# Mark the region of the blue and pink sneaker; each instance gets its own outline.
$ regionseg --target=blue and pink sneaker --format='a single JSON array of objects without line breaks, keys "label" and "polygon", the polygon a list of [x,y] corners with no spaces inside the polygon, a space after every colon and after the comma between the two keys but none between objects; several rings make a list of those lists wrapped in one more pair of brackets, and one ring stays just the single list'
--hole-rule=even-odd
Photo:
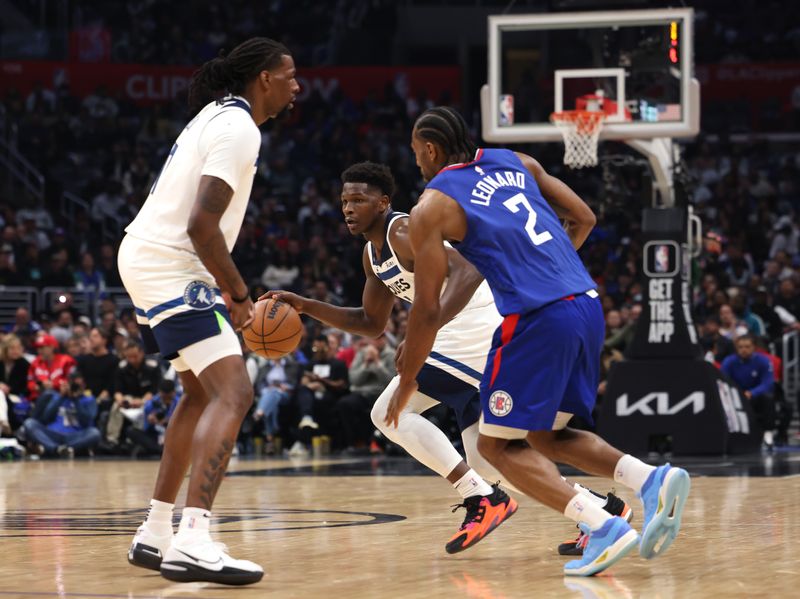
[{"label": "blue and pink sneaker", "polygon": [[690,488],[690,478],[686,470],[673,467],[668,463],[652,471],[638,495],[644,505],[644,522],[639,552],[642,557],[651,559],[662,554],[672,543],[679,532],[682,513]]},{"label": "blue and pink sneaker", "polygon": [[564,574],[568,576],[591,576],[600,572],[611,566],[633,549],[639,541],[639,535],[624,519],[618,516],[613,516],[597,529],[592,530],[584,523],[579,524],[581,531],[588,536],[588,541],[583,551],[582,559],[567,562],[564,567]]}]

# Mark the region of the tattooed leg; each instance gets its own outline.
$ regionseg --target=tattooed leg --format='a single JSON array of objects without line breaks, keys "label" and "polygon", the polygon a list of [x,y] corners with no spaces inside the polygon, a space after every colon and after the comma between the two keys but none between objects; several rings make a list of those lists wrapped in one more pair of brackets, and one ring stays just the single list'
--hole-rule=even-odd
[{"label": "tattooed leg", "polygon": [[211,510],[214,499],[225,474],[232,450],[242,422],[253,400],[253,390],[245,369],[244,362],[240,356],[228,356],[207,367],[199,376],[200,381],[209,396],[210,400],[198,422],[194,432],[192,446],[192,468],[187,496],[186,506]]},{"label": "tattooed leg", "polygon": [[210,457],[207,465],[204,470],[205,482],[200,485],[201,494],[200,498],[204,508],[210,510],[218,489],[227,469],[228,462],[232,451],[233,442],[229,440],[223,440],[215,456]]},{"label": "tattooed leg", "polygon": [[174,504],[191,462],[193,437],[199,419],[202,415],[209,401],[205,391],[195,375],[188,371],[179,373],[184,392],[174,413],[170,419],[166,434],[164,448],[153,495],[154,499],[164,502]]}]

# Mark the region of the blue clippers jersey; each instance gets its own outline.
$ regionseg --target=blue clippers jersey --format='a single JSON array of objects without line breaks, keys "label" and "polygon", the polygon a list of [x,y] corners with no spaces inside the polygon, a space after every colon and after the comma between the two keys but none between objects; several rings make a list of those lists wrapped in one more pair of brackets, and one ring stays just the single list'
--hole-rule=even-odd
[{"label": "blue clippers jersey", "polygon": [[464,241],[452,245],[480,271],[491,287],[498,310],[503,315],[529,312],[561,298],[593,289],[595,285],[587,272],[555,213],[543,197],[534,178],[512,151],[500,149],[479,149],[473,162],[448,167],[439,172],[427,185],[455,199],[465,211],[468,227]]}]

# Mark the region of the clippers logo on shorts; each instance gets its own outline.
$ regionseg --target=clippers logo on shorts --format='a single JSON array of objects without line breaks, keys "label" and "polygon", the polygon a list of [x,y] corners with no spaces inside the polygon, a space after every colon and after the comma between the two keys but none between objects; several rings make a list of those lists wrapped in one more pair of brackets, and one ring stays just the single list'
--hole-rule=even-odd
[{"label": "clippers logo on shorts", "polygon": [[210,285],[202,281],[192,281],[186,288],[184,292],[183,297],[185,304],[196,310],[204,310],[212,308],[216,303],[216,293]]},{"label": "clippers logo on shorts", "polygon": [[512,410],[513,404],[511,396],[503,390],[493,392],[489,399],[489,408],[492,414],[498,417],[506,416]]}]

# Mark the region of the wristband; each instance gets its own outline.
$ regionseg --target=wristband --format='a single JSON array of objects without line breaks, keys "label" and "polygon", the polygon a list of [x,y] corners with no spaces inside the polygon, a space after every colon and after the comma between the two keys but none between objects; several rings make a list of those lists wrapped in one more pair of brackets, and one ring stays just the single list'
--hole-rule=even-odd
[{"label": "wristband", "polygon": [[240,298],[236,298],[231,295],[231,300],[235,303],[242,303],[246,301],[250,298],[249,294],[249,290],[248,292],[246,292],[244,296]]}]

